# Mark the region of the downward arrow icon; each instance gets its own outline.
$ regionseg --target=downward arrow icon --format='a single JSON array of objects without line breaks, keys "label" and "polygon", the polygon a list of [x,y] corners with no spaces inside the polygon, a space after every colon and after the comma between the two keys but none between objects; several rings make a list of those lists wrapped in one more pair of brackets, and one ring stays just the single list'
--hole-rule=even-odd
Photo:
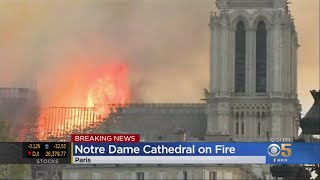
[{"label": "downward arrow icon", "polygon": [[28,156],[31,156],[31,151],[28,151]]}]

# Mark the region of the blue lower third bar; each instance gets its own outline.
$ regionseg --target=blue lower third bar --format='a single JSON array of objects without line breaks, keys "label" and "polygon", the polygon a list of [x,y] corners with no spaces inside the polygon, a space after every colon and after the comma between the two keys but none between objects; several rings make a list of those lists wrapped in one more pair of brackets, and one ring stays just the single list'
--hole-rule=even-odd
[{"label": "blue lower third bar", "polygon": [[320,164],[320,143],[240,143],[208,142],[143,142],[139,143],[119,143],[115,144],[111,143],[73,143],[72,159],[73,163],[114,164]]}]

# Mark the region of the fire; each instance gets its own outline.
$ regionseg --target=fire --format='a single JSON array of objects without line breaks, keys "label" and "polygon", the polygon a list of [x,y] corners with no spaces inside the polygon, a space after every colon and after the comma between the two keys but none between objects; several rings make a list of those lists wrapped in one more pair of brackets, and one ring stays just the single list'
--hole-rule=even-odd
[{"label": "fire", "polygon": [[102,116],[106,117],[110,113],[110,109],[115,106],[122,106],[129,102],[130,94],[128,78],[128,67],[125,65],[115,65],[109,66],[103,68],[95,73],[94,78],[93,76],[94,81],[90,83],[90,87],[88,91],[87,98],[87,107],[96,107],[100,110],[98,113]]},{"label": "fire", "polygon": [[[128,103],[130,99],[130,92],[128,76],[128,66],[125,64],[114,64],[110,65],[107,65],[92,71],[87,71],[85,75],[86,78],[81,77],[77,79],[83,86],[84,92],[81,97],[77,97],[76,102],[79,102],[79,98],[85,102],[82,107],[74,108],[70,107],[55,111],[51,109],[47,109],[47,112],[43,111],[39,120],[39,139],[44,140],[50,136],[55,137],[60,137],[75,130],[83,130],[87,128],[94,128],[105,120],[109,115],[113,106],[122,106]],[[73,94],[69,92],[64,92],[68,94]],[[69,100],[73,98],[65,98]],[[59,118],[52,118],[57,116]]]}]

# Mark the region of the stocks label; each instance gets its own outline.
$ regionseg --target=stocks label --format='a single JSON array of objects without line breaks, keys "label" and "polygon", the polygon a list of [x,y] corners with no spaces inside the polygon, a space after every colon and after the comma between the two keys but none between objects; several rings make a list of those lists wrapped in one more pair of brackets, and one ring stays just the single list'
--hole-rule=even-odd
[{"label": "stocks label", "polygon": [[47,143],[43,142],[39,143],[35,142],[30,143],[24,142],[7,142],[9,143],[0,142],[0,164],[70,164],[70,143],[60,143],[62,142],[54,143]]}]

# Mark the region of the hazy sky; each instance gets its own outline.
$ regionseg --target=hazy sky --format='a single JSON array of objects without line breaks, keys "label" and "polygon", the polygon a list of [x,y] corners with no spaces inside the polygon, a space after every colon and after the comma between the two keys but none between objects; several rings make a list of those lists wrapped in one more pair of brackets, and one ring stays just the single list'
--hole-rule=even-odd
[{"label": "hazy sky", "polygon": [[[134,101],[145,102],[199,102],[203,95],[203,88],[208,88],[209,70],[209,13],[214,7],[214,0],[89,0],[68,1],[64,0],[47,1],[39,0],[1,0],[0,5],[0,86],[21,86],[21,83],[33,79],[38,80],[44,104],[49,105],[56,105],[54,99],[66,92],[77,94],[77,83],[81,81],[76,75],[82,72],[82,68],[93,68],[116,62],[128,64],[131,84],[135,96]],[[312,98],[309,93],[309,89],[319,89],[319,0],[292,0],[291,11],[294,16],[301,46],[299,50],[299,95],[304,110],[308,109],[313,102]]]}]

